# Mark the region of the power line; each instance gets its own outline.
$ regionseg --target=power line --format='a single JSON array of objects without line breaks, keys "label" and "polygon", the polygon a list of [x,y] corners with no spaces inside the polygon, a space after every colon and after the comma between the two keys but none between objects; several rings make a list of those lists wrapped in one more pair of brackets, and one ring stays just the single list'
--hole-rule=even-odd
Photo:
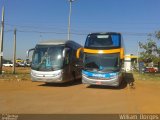
[{"label": "power line", "polygon": [[66,32],[67,28],[63,28],[55,27],[45,27],[39,26],[35,26],[31,25],[33,26],[29,25],[23,25],[11,24],[5,23],[6,26],[15,27],[23,28],[27,28],[32,29],[30,28],[35,29],[45,29],[43,28],[50,29],[54,29],[65,30]]},{"label": "power line", "polygon": [[[28,25],[28,26],[23,25],[19,25],[13,24],[5,23],[5,25],[13,27],[20,27],[18,28],[17,32],[29,33],[33,33],[46,34],[63,34],[65,35],[69,33],[64,32],[50,31],[40,31],[38,30],[44,28],[49,29],[57,29],[55,30],[59,29],[60,30],[61,28],[61,31],[66,31],[67,28],[50,27],[33,26]],[[120,32],[124,35],[135,36],[155,36],[155,33],[144,33],[130,32]],[[86,35],[91,32],[83,33],[85,32],[73,32],[70,34],[77,35]],[[15,30],[10,29],[8,30],[3,31],[6,32],[11,32]],[[19,29],[20,28],[27,28],[31,30],[22,29]],[[35,29],[39,29],[37,30],[32,30],[33,28]],[[73,30],[71,31],[75,31],[77,30]]]},{"label": "power line", "polygon": [[122,32],[122,34],[129,35],[142,36],[147,36],[150,35],[148,34],[153,35],[153,33],[139,33],[127,32]]},{"label": "power line", "polygon": [[[45,31],[31,30],[22,30],[18,29],[17,32],[28,33],[32,33],[47,34],[65,34],[63,35],[69,34],[65,32],[61,32],[49,31]],[[122,35],[137,36],[155,36],[155,33],[143,33],[129,32],[121,32]],[[74,32],[73,32],[70,34],[77,35],[86,35],[89,33],[82,33],[78,32],[80,33]],[[12,32],[15,30],[10,29],[8,30],[3,31],[5,32]]]},{"label": "power line", "polygon": [[54,33],[55,34],[66,34],[68,33],[59,32],[47,31],[42,31],[30,30],[16,30],[19,32],[24,32],[28,33],[26,32],[31,33],[37,33],[50,34]]},{"label": "power line", "polygon": [[[7,22],[7,24],[5,21],[5,25],[8,26],[12,27],[16,28],[14,27],[18,28],[31,29],[39,29],[37,30],[42,29],[49,29],[47,30],[55,29],[61,31],[67,31],[67,27],[65,27],[65,26],[61,28],[56,26],[50,25],[41,26],[29,25],[25,25],[11,24]],[[72,31],[86,31],[86,30],[86,29],[81,30],[83,29],[72,29]],[[117,25],[116,28],[118,27],[119,28]],[[142,28],[144,29],[143,26]],[[139,29],[141,28],[136,28]],[[88,31],[89,31],[91,30],[87,30]],[[121,26],[120,28],[122,28]]]},{"label": "power line", "polygon": [[[38,33],[43,34],[41,33],[46,34],[69,34],[65,32],[60,32],[46,31],[42,31],[28,30],[17,30],[17,32],[24,32],[28,33],[26,32],[31,33]],[[71,34],[78,35],[88,35],[85,33],[73,33]]]},{"label": "power line", "polygon": [[15,30],[4,30],[4,32],[13,32]]}]

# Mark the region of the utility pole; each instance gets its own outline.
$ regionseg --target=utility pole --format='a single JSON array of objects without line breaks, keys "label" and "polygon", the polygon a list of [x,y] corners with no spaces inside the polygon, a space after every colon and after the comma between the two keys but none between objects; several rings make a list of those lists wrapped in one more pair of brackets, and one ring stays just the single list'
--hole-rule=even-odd
[{"label": "utility pole", "polygon": [[14,31],[14,40],[13,53],[13,64],[12,73],[15,74],[15,70],[16,62],[16,28]]},{"label": "utility pole", "polygon": [[69,11],[68,24],[68,40],[70,40],[71,32],[70,28],[71,26],[71,19],[72,7],[72,2],[75,0],[69,0]]},{"label": "utility pole", "polygon": [[2,12],[2,17],[1,26],[0,39],[0,74],[2,74],[3,58],[3,44],[4,30],[4,7],[3,5]]},{"label": "utility pole", "polygon": [[137,67],[139,71],[139,47],[140,43],[139,45],[140,42],[138,40],[138,44],[137,55]]}]

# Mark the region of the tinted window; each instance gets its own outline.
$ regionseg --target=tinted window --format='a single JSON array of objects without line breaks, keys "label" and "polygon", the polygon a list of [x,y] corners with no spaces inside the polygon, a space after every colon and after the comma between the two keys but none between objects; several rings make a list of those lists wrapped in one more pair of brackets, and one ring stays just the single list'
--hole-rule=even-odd
[{"label": "tinted window", "polygon": [[109,71],[118,70],[119,68],[120,61],[119,56],[119,54],[93,54],[85,53],[84,56],[84,64],[86,69],[93,70],[93,69],[96,70],[105,72]]},{"label": "tinted window", "polygon": [[119,34],[92,34],[88,36],[86,40],[85,47],[97,48],[101,48],[99,47],[106,48],[104,47],[109,48],[116,47],[120,47],[121,39],[121,38]]}]

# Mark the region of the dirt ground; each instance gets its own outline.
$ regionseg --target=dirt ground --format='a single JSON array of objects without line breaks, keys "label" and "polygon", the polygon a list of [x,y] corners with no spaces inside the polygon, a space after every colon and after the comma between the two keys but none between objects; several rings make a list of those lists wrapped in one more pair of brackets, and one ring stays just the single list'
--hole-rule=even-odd
[{"label": "dirt ground", "polygon": [[119,88],[109,87],[92,86],[86,87],[83,83],[82,85],[80,80],[73,83],[61,84],[48,84],[36,82],[31,82],[31,80],[10,80],[0,79],[0,113],[4,114],[8,113],[21,114],[19,113],[32,114],[38,114],[42,113],[55,114],[83,114],[83,113],[87,114],[91,114],[128,113],[152,113],[157,114],[155,113],[160,113],[160,81],[138,80],[134,80],[134,86],[131,86],[134,79],[130,74],[127,79],[127,83],[124,82]]}]

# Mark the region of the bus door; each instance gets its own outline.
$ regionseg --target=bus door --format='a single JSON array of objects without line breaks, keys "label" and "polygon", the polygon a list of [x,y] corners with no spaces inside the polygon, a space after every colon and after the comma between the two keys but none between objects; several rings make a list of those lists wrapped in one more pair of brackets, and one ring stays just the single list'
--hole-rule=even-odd
[{"label": "bus door", "polygon": [[64,80],[68,81],[73,80],[72,72],[71,63],[71,49],[70,48],[66,50],[64,60],[64,68],[63,72],[64,76]]},{"label": "bus door", "polygon": [[[76,79],[78,79],[82,78],[82,74],[83,60],[83,54],[85,54],[81,51],[79,54],[79,58],[78,59],[75,55],[75,62],[74,67],[76,75]],[[75,53],[76,55],[77,50]],[[77,65],[78,65],[78,66],[77,67]]]}]

